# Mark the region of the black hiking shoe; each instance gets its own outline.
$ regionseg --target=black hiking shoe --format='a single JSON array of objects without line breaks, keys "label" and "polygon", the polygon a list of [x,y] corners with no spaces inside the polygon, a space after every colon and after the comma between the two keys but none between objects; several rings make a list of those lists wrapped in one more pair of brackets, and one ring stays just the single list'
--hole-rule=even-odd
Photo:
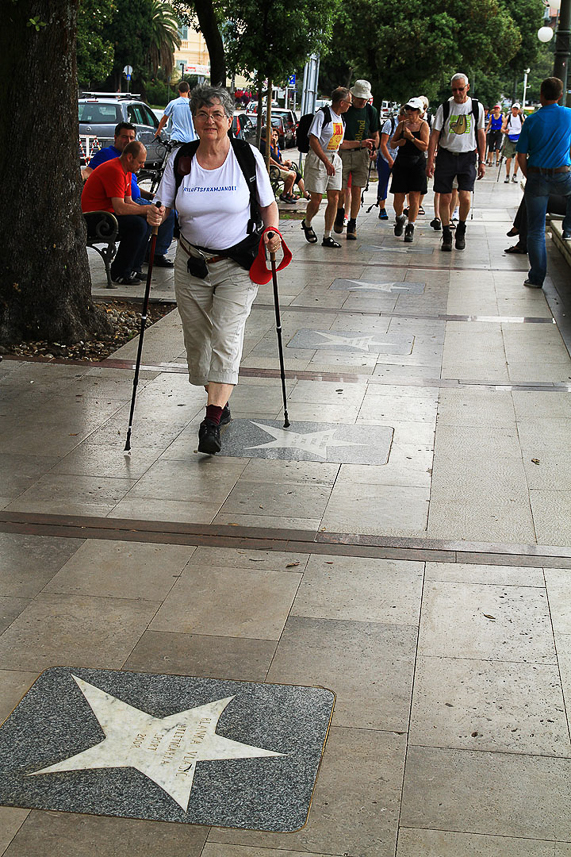
[{"label": "black hiking shoe", "polygon": [[345,212],[344,207],[337,209],[336,216],[334,224],[334,229],[335,233],[340,234],[343,232],[344,224],[344,216]]},{"label": "black hiking shoe", "polygon": [[455,248],[461,250],[465,249],[466,244],[465,240],[466,224],[465,222],[459,222],[457,227],[455,239]]},{"label": "black hiking shoe", "polygon": [[436,231],[440,231],[442,230],[442,226],[441,221],[439,218],[436,217],[431,221],[430,226]]},{"label": "black hiking shoe", "polygon": [[330,236],[328,236],[323,238],[322,242],[322,246],[326,247],[335,248],[340,248],[342,245]]},{"label": "black hiking shoe", "polygon": [[442,241],[441,248],[442,251],[452,251],[452,235],[450,227],[443,227]]},{"label": "black hiking shoe", "polygon": [[404,239],[404,243],[412,243],[414,238],[414,224],[408,222],[405,228]]},{"label": "black hiking shoe", "polygon": [[399,238],[403,233],[404,225],[406,221],[406,217],[403,213],[403,215],[397,215],[396,217],[394,229],[394,235]]},{"label": "black hiking shoe", "polygon": [[219,425],[221,426],[226,425],[230,422],[232,418],[229,406],[226,404],[223,409]]},{"label": "black hiking shoe", "polygon": [[356,219],[350,219],[347,224],[347,229],[346,236],[347,240],[357,240],[356,227]]},{"label": "black hiking shoe", "polygon": [[199,440],[198,447],[198,451],[207,454],[215,454],[221,450],[220,431],[220,426],[205,418],[200,425],[198,434]]}]

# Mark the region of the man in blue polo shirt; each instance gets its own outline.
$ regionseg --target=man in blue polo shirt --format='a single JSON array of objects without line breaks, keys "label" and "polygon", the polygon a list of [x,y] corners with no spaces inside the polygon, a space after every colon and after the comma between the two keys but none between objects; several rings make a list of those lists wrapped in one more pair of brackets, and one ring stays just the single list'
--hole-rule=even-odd
[{"label": "man in blue polo shirt", "polygon": [[[91,160],[89,164],[81,173],[86,180],[96,167],[105,162],[120,156],[128,144],[136,139],[136,128],[132,123],[122,122],[115,127],[114,134],[114,144],[98,151]],[[159,228],[153,263],[155,267],[174,268],[174,263],[165,257],[172,242],[175,219],[174,211],[170,212],[169,216]],[[152,205],[153,194],[139,187],[136,175],[132,173],[131,192],[132,201],[140,205]],[[140,255],[132,262],[132,269],[142,280],[141,268],[144,261],[144,257],[147,246],[142,247]]]},{"label": "man in blue polo shirt", "polygon": [[518,163],[527,180],[524,194],[527,208],[528,232],[527,245],[530,269],[524,285],[533,288],[542,288],[547,271],[547,258],[545,240],[545,219],[549,195],[556,194],[566,198],[566,215],[563,222],[563,237],[571,240],[571,109],[558,105],[563,92],[563,83],[559,78],[551,77],[542,82],[540,93],[541,108],[527,120],[523,126],[517,146]]}]

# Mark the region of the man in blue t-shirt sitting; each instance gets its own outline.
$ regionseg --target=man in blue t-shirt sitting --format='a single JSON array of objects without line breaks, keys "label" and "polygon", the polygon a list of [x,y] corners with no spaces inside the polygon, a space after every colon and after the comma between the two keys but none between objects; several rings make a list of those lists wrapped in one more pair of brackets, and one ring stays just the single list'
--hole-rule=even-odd
[{"label": "man in blue t-shirt sitting", "polygon": [[523,126],[517,145],[517,156],[520,167],[527,180],[524,195],[526,203],[528,228],[527,247],[530,265],[529,273],[524,285],[533,288],[542,288],[547,271],[547,258],[545,242],[545,219],[549,195],[556,194],[566,199],[566,213],[563,223],[563,237],[571,240],[571,109],[558,104],[563,92],[563,83],[559,78],[549,77],[542,82],[540,92],[541,108],[527,120]]},{"label": "man in blue t-shirt sitting", "polygon": [[[136,139],[136,129],[133,124],[126,122],[120,122],[114,130],[114,144],[98,151],[87,166],[81,173],[86,180],[96,167],[105,162],[120,156],[128,144]],[[173,262],[166,258],[166,254],[172,242],[175,219],[174,211],[171,211],[168,218],[159,227],[153,263],[155,267],[174,268]],[[144,189],[140,188],[135,174],[132,174],[132,201],[140,205],[152,205],[153,195]],[[132,261],[132,270],[140,279],[144,279],[141,270],[148,247],[145,242],[138,257]],[[149,226],[149,237],[151,231]]]}]

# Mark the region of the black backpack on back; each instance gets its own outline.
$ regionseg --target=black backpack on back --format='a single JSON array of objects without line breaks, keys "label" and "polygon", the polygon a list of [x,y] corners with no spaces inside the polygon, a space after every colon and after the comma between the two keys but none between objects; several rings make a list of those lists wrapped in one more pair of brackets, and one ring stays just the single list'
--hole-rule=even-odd
[{"label": "black backpack on back", "polygon": [[[479,118],[479,110],[480,104],[478,100],[472,97],[472,113],[474,116],[476,124],[476,131],[478,126]],[[450,112],[450,103],[448,100],[442,104],[443,110],[443,129]]]},{"label": "black backpack on back", "polygon": [[[248,185],[250,196],[250,217],[247,228],[248,234],[252,234],[261,227],[262,221],[257,196],[256,161],[250,144],[243,140],[234,137],[230,137],[231,146]],[[196,140],[180,146],[175,156],[173,167],[176,186],[175,199],[183,177],[190,174],[191,162],[197,151],[200,141]]]},{"label": "black backpack on back", "polygon": [[[302,153],[308,153],[310,148],[309,141],[309,130],[314,118],[316,114],[308,113],[301,117],[298,126],[296,134],[297,148]],[[330,123],[332,121],[330,108],[327,105],[318,109],[324,113],[324,124]]]}]

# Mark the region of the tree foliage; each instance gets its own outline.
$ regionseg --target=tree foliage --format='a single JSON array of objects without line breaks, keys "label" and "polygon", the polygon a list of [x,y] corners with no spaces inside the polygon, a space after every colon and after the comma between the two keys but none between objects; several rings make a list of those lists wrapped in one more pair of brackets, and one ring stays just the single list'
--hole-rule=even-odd
[{"label": "tree foliage", "polygon": [[152,0],[115,0],[116,6],[116,13],[105,29],[105,36],[112,42],[114,50],[114,59],[112,71],[107,86],[114,90],[120,90],[122,82],[122,69],[129,64],[133,69],[133,79],[136,85],[147,75],[148,59],[152,38]]},{"label": "tree foliage", "polygon": [[175,11],[171,5],[160,0],[151,0],[152,18],[152,25],[149,55],[151,69],[155,74],[160,67],[168,77],[172,73],[174,62],[174,51],[179,47],[181,42],[178,32],[178,24]]},{"label": "tree foliage", "polygon": [[335,28],[329,58],[322,65],[324,88],[361,77],[371,80],[376,98],[401,101],[421,92],[434,99],[443,86],[447,87],[450,76],[456,71],[485,70],[486,74],[497,72],[512,62],[525,67],[533,57],[537,10],[542,10],[542,0],[423,0],[408,0],[404,9],[401,0],[353,0],[350,7],[346,5],[342,8],[340,21]]},{"label": "tree foliage", "polygon": [[173,0],[173,5],[179,21],[201,32],[204,38],[209,52],[211,75],[211,80],[214,85],[226,85],[226,65],[225,52],[221,29],[226,18],[226,14],[222,3],[217,0]]},{"label": "tree foliage", "polygon": [[106,32],[113,19],[116,9],[115,0],[81,0],[78,10],[77,31],[77,54],[78,80],[79,84],[90,86],[91,81],[105,80],[112,70],[114,57],[114,47]]}]

